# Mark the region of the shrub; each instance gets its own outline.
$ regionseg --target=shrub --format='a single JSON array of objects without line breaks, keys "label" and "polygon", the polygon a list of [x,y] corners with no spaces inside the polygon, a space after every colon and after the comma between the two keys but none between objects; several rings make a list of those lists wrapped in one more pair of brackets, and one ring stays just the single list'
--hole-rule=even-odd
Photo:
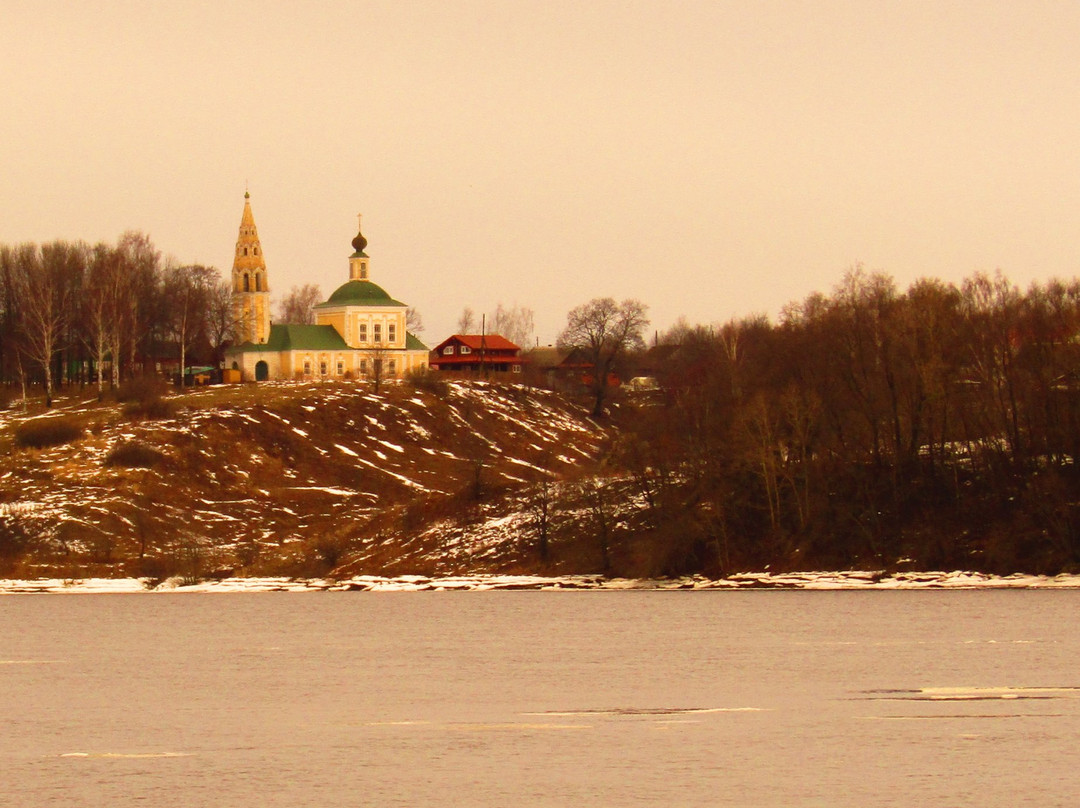
[{"label": "shrub", "polygon": [[159,398],[142,401],[132,401],[126,404],[123,408],[124,415],[130,418],[137,419],[158,420],[172,417],[175,412],[175,405],[169,400]]},{"label": "shrub", "polygon": [[24,422],[15,430],[15,438],[17,445],[25,447],[42,448],[68,443],[78,438],[82,433],[82,427],[72,419],[65,417],[43,417]]},{"label": "shrub", "polygon": [[116,389],[116,400],[121,403],[136,402],[145,402],[160,399],[167,393],[168,385],[164,379],[155,375],[146,375],[131,378]]},{"label": "shrub", "polygon": [[406,376],[406,380],[414,389],[427,391],[443,397],[445,397],[448,391],[448,384],[445,378],[441,378],[437,371],[433,371],[427,368],[410,370]]},{"label": "shrub", "polygon": [[0,512],[0,559],[12,559],[20,557],[26,549],[29,543],[29,537],[22,519],[14,514]]},{"label": "shrub", "polygon": [[10,407],[11,403],[15,396],[13,391],[6,386],[0,386],[0,411],[8,409]]},{"label": "shrub", "polygon": [[128,468],[151,468],[163,460],[164,456],[161,452],[147,445],[132,441],[117,444],[110,452],[105,461],[105,466]]},{"label": "shrub", "polygon": [[164,398],[168,390],[168,386],[165,380],[159,376],[147,375],[130,379],[116,391],[116,400],[124,404],[123,412],[128,418],[153,420],[173,417],[175,410],[174,404]]}]

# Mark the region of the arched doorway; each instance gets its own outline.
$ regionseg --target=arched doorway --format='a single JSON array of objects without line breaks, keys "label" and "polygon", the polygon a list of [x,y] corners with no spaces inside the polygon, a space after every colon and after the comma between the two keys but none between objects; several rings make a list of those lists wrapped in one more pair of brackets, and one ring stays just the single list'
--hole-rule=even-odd
[{"label": "arched doorway", "polygon": [[233,360],[232,365],[232,369],[235,370],[240,370],[240,367],[238,362]]},{"label": "arched doorway", "polygon": [[256,381],[266,381],[269,377],[269,369],[266,361],[261,360],[255,364],[255,375]]}]

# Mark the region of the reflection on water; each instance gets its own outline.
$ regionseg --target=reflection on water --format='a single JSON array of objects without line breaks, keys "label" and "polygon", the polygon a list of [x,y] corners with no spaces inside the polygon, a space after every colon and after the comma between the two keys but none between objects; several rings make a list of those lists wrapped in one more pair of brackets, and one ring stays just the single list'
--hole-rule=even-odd
[{"label": "reflection on water", "polygon": [[5,773],[0,805],[221,806],[371,805],[586,806],[859,806],[1067,804],[1076,788],[1074,742],[1080,731],[1080,642],[1076,628],[1080,592],[765,592],[540,592],[21,596],[0,599],[0,769]]}]

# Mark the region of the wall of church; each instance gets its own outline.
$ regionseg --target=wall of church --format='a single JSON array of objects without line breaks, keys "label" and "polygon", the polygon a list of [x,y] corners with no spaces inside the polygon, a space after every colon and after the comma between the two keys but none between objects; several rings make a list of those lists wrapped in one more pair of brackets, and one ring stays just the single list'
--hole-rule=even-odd
[{"label": "wall of church", "polygon": [[236,343],[250,342],[258,344],[266,342],[269,336],[270,318],[270,308],[269,293],[258,293],[235,294],[233,302],[234,317],[237,323],[236,332]]},{"label": "wall of church", "polygon": [[238,363],[243,382],[257,380],[256,366],[260,361],[267,362],[268,379],[342,379],[349,377],[356,379],[371,378],[376,357],[383,362],[382,379],[401,378],[414,371],[421,371],[427,369],[428,355],[426,351],[391,351],[352,350],[348,351],[299,351],[271,352],[250,351],[228,357],[227,368]]}]

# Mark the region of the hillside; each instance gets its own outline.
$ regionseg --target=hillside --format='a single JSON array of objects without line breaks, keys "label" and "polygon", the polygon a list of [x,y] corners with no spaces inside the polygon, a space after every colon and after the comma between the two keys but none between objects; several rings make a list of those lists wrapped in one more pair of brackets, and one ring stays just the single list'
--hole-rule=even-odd
[{"label": "hillside", "polygon": [[[564,530],[565,546],[542,559],[535,546],[537,505],[583,488],[569,482],[592,472],[610,444],[611,435],[575,404],[552,392],[477,382],[390,385],[376,393],[363,382],[265,384],[209,388],[165,397],[164,402],[99,401],[91,394],[59,400],[51,411],[0,410],[0,574],[8,577],[169,576],[380,574],[471,572],[596,571],[605,561],[589,548],[575,549],[571,531]],[[75,424],[81,432],[70,441],[42,449],[19,446],[18,434],[43,419],[47,425]],[[548,524],[573,522],[573,507],[565,507]]]}]

